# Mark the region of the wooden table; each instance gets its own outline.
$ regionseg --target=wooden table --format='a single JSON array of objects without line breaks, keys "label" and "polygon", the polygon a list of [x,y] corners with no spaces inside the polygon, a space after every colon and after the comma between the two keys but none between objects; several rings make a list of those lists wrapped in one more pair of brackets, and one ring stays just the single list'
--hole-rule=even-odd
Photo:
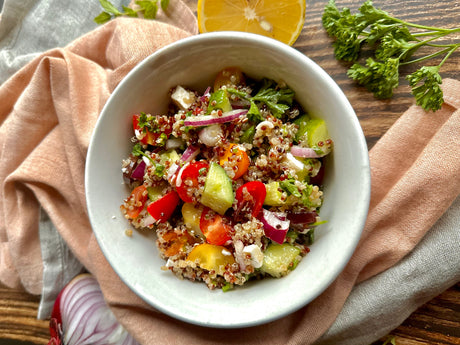
[{"label": "wooden table", "polygon": [[[369,92],[353,83],[346,75],[348,65],[335,60],[330,39],[322,28],[321,17],[327,0],[307,0],[307,12],[305,26],[294,47],[307,55],[328,72],[343,90],[354,108],[362,126],[370,149],[404,111],[408,109],[414,102],[407,83],[401,78],[401,84],[391,100],[376,100]],[[395,337],[397,345],[447,344],[460,344],[460,283],[452,287],[417,310],[400,326],[390,333]],[[48,322],[36,320],[39,297],[29,295],[21,291],[8,289],[0,286],[0,343],[4,343],[1,339],[15,339],[27,341],[33,344],[46,344],[48,340]],[[452,27],[460,26],[460,0],[375,0],[374,5],[402,19],[426,25]],[[442,76],[460,80],[460,50],[442,67]],[[360,5],[363,0],[337,0],[337,7],[350,7],[354,12]],[[196,0],[186,0],[192,9],[196,10]],[[455,38],[460,39],[460,34]]]}]

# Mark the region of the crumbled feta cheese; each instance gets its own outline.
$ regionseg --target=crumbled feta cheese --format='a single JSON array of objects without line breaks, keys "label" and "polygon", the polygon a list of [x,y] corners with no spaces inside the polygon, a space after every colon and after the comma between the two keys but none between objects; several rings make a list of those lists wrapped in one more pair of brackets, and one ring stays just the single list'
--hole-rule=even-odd
[{"label": "crumbled feta cheese", "polygon": [[174,267],[174,263],[169,257],[168,259],[165,266],[168,268],[170,268]]},{"label": "crumbled feta cheese", "polygon": [[298,171],[302,171],[305,167],[305,166],[301,161],[297,159],[289,152],[287,153],[286,154],[286,163],[288,163],[291,168],[298,172]]},{"label": "crumbled feta cheese", "polygon": [[228,256],[232,255],[231,252],[227,251],[229,250],[223,249],[222,248],[222,253],[224,256]]},{"label": "crumbled feta cheese", "polygon": [[243,253],[248,254],[250,255],[250,259],[251,263],[254,267],[255,268],[259,268],[262,266],[263,262],[264,256],[259,246],[258,246],[254,244],[250,244],[252,245],[245,246],[243,249]]},{"label": "crumbled feta cheese", "polygon": [[143,156],[142,159],[146,165],[147,166],[148,166],[152,165],[150,161],[147,157]]},{"label": "crumbled feta cheese", "polygon": [[195,101],[195,94],[192,92],[187,90],[181,86],[177,86],[173,92],[171,96],[172,101],[181,109],[183,110],[187,110]]}]

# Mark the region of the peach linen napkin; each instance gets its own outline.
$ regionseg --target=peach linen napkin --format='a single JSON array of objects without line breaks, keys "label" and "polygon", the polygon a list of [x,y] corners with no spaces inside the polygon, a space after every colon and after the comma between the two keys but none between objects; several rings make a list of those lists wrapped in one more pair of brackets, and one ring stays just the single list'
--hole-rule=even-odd
[{"label": "peach linen napkin", "polygon": [[442,109],[433,115],[413,106],[395,123],[370,152],[372,180],[372,197],[368,219],[359,245],[349,263],[333,284],[313,302],[293,314],[267,325],[234,330],[202,328],[173,319],[147,305],[122,283],[105,259],[91,230],[87,215],[84,190],[84,170],[86,153],[94,124],[105,101],[118,83],[134,65],[158,48],[194,33],[162,22],[127,18],[119,18],[87,34],[63,49],[51,50],[34,59],[0,87],[0,281],[11,287],[23,287],[33,295],[42,292],[42,266],[37,226],[40,206],[47,212],[59,232],[78,259],[98,280],[106,300],[119,320],[141,344],[312,344],[329,328],[341,310],[353,286],[393,266],[412,250],[460,193],[460,81],[444,80],[443,87],[446,102]]}]

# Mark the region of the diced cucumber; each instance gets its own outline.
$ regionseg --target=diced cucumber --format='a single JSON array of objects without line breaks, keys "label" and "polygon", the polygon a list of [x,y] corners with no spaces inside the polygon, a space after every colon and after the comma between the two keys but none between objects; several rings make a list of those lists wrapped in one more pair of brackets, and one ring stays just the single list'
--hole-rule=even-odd
[{"label": "diced cucumber", "polygon": [[331,149],[331,145],[326,143],[331,140],[325,121],[319,118],[311,118],[310,119],[308,115],[304,115],[299,118],[293,122],[300,126],[297,132],[295,138],[297,142],[306,141],[308,146],[312,148],[320,154],[325,154],[329,153]]},{"label": "diced cucumber", "polygon": [[232,108],[232,107],[226,90],[222,89],[211,94],[209,101],[209,104],[207,112],[209,114],[213,110],[221,109],[223,112],[227,112],[233,109]]},{"label": "diced cucumber", "polygon": [[218,163],[211,163],[207,174],[203,193],[200,200],[202,204],[210,208],[216,212],[222,215],[226,212],[226,210],[232,206],[234,199],[232,184],[232,182],[223,168]]},{"label": "diced cucumber", "polygon": [[265,205],[270,206],[280,206],[284,204],[285,204],[285,200],[283,200],[283,196],[284,192],[280,191],[280,187],[279,182],[275,181],[267,184],[265,184],[266,190],[266,196],[264,202]]},{"label": "diced cucumber", "polygon": [[160,198],[162,195],[163,197],[163,192],[165,188],[165,187],[161,185],[159,186],[151,187],[147,187],[148,196],[149,200],[153,202]]},{"label": "diced cucumber", "polygon": [[314,118],[307,122],[306,126],[306,130],[308,134],[308,146],[314,148],[319,147],[318,143],[322,142],[324,143],[330,138],[325,121],[318,118]]},{"label": "diced cucumber", "polygon": [[292,245],[287,243],[281,244],[277,244],[271,243],[267,248],[264,253],[264,259],[261,271],[266,273],[276,278],[278,278],[286,275],[296,266],[298,262],[296,258],[300,253],[300,249]]},{"label": "diced cucumber", "polygon": [[173,149],[170,149],[160,154],[160,162],[163,166],[164,165],[166,161],[170,161],[173,163],[174,163],[181,158],[180,157],[178,153]]},{"label": "diced cucumber", "polygon": [[304,114],[292,122],[295,122],[293,123],[299,126],[299,128],[295,136],[295,139],[297,142],[302,141],[307,131],[307,124],[310,119],[310,117],[308,114]]}]

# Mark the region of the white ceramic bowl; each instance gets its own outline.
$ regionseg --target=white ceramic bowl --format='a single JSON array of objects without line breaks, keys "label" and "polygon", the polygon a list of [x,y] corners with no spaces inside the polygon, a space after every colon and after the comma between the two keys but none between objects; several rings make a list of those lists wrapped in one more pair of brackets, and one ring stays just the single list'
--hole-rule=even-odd
[{"label": "white ceramic bowl", "polygon": [[[297,310],[310,302],[324,291],[344,268],[356,247],[366,219],[370,195],[370,173],[367,146],[357,118],[350,104],[338,86],[318,65],[296,50],[272,39],[245,33],[221,32],[197,35],[174,43],[158,51],[143,61],[128,74],[115,90],[104,107],[93,134],[87,157],[86,176],[86,195],[90,221],[101,249],[114,270],[131,289],[150,305],[180,320],[209,327],[231,328],[257,325],[277,319]],[[169,89],[179,84],[203,91],[213,80],[218,71],[227,66],[239,66],[246,73],[255,78],[267,77],[278,81],[283,80],[296,92],[296,98],[306,110],[326,121],[335,146],[327,164],[323,206],[321,210],[321,218],[329,221],[314,232],[316,240],[309,253],[293,272],[284,278],[256,281],[224,293],[220,290],[210,290],[202,283],[180,280],[171,273],[160,269],[165,263],[159,256],[152,236],[148,237],[135,232],[131,238],[124,234],[129,225],[120,213],[119,205],[130,192],[123,183],[121,163],[131,150],[130,139],[132,135],[131,115],[142,111],[156,113],[166,111]]]}]

